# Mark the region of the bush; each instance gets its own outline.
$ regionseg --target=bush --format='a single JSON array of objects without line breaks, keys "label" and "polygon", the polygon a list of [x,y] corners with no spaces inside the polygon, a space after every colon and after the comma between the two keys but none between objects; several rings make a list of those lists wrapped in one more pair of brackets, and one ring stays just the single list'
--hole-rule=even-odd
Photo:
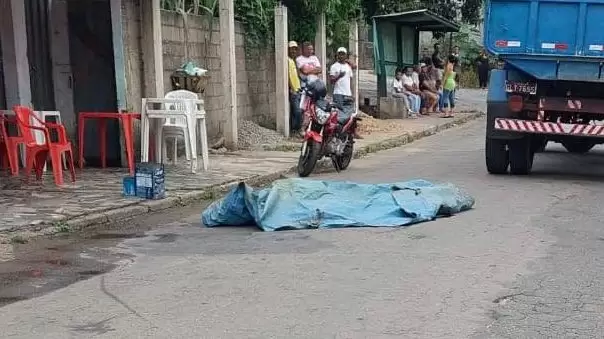
[{"label": "bush", "polygon": [[463,88],[478,88],[479,86],[477,71],[475,67],[464,67],[460,73],[459,78],[459,86]]}]

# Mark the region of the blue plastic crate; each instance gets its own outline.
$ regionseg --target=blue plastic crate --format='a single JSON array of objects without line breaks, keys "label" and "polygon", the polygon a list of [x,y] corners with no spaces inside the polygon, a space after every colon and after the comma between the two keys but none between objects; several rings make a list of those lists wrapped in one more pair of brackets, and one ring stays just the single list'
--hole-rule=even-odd
[{"label": "blue plastic crate", "polygon": [[136,187],[136,182],[135,177],[129,176],[124,178],[123,179],[123,195],[127,197],[135,197],[137,192]]},{"label": "blue plastic crate", "polygon": [[161,199],[165,198],[165,173],[163,164],[147,163],[140,163],[136,165],[135,175],[136,189],[136,196],[145,199]]}]

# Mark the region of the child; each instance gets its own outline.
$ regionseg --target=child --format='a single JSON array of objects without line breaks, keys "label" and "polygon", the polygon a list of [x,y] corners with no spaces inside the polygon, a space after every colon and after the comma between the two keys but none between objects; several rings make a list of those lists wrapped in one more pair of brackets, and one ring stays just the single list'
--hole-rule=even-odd
[{"label": "child", "polygon": [[455,91],[457,86],[456,81],[456,74],[454,66],[456,60],[454,56],[450,56],[447,64],[445,68],[445,72],[443,77],[443,81],[444,111],[442,117],[445,118],[453,118],[454,111],[455,105]]}]

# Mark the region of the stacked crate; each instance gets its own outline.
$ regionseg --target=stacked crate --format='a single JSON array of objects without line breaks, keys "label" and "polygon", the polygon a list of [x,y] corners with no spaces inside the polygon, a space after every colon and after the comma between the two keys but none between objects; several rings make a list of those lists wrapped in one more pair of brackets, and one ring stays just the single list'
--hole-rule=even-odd
[{"label": "stacked crate", "polygon": [[165,196],[165,173],[163,164],[147,163],[140,163],[136,165],[135,176],[136,196],[140,198],[149,199],[163,199]]}]

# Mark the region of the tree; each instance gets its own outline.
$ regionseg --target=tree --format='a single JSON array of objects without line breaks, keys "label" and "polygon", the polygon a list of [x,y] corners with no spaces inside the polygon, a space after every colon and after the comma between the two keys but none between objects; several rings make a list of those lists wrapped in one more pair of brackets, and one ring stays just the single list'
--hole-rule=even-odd
[{"label": "tree", "polygon": [[425,8],[450,20],[457,20],[459,14],[461,14],[462,22],[474,25],[479,23],[480,19],[480,12],[483,0],[463,0],[462,2],[454,0],[425,0],[421,1],[415,0],[363,0],[362,5],[366,18],[369,19],[375,15],[402,12],[417,9],[421,9]]}]

